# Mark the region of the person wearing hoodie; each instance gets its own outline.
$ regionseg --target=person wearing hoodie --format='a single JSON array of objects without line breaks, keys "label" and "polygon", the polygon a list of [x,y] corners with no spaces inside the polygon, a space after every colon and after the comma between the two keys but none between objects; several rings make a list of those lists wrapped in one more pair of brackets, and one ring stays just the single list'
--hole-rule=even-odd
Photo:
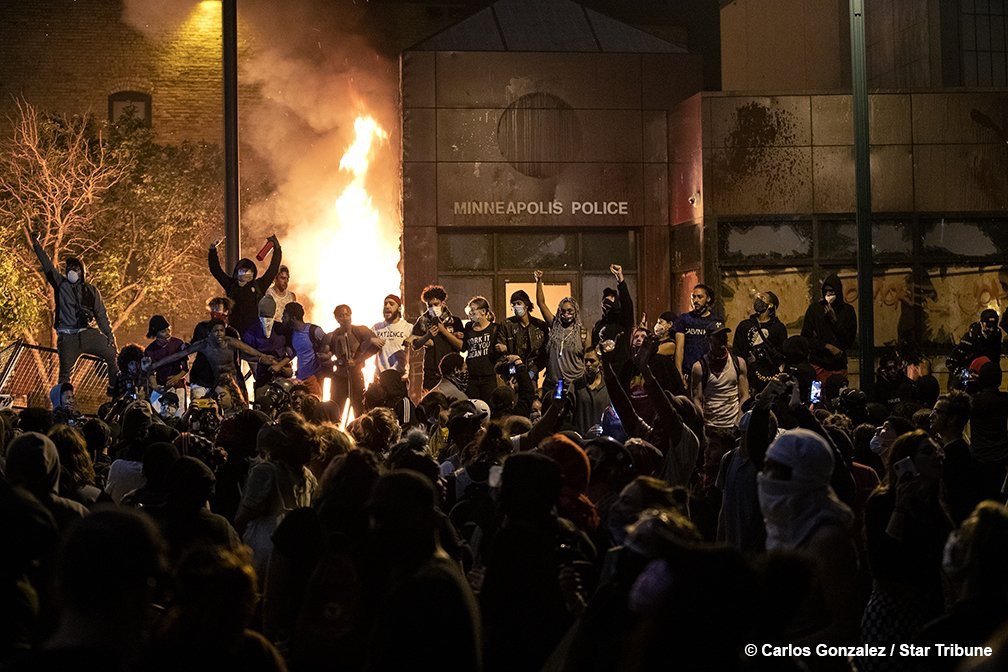
[{"label": "person wearing hoodie", "polygon": [[49,397],[53,407],[53,422],[57,424],[67,424],[73,426],[80,426],[84,418],[78,410],[76,403],[74,386],[69,382],[56,383],[50,391]]},{"label": "person wearing hoodie", "polygon": [[608,268],[617,281],[616,289],[606,287],[603,291],[601,307],[603,316],[594,324],[591,335],[591,346],[597,346],[601,340],[615,340],[617,333],[631,334],[634,330],[635,320],[633,301],[626,282],[620,265],[613,264]]},{"label": "person wearing hoodie", "polygon": [[12,485],[22,487],[37,499],[52,515],[60,531],[65,531],[71,523],[86,516],[88,511],[82,504],[59,495],[59,482],[61,467],[58,452],[52,440],[41,434],[34,432],[24,432],[10,442],[7,448],[5,467],[6,480]]},{"label": "person wearing hoodie", "polygon": [[805,312],[801,335],[807,339],[811,348],[810,363],[816,371],[816,379],[824,381],[834,373],[846,374],[847,366],[847,350],[854,346],[857,336],[857,317],[853,307],[844,301],[844,290],[838,275],[834,273],[824,278],[821,288],[821,300],[812,303]]},{"label": "person wearing hoodie", "polygon": [[274,234],[266,240],[272,243],[273,249],[270,264],[262,276],[258,278],[258,269],[252,260],[245,258],[239,260],[230,276],[225,273],[221,266],[216,243],[209,248],[208,257],[209,268],[211,273],[224,290],[226,294],[234,303],[229,316],[228,324],[240,333],[256,325],[258,316],[258,304],[277,276],[281,265],[282,251],[278,240]]},{"label": "person wearing hoodie", "polygon": [[821,435],[806,429],[790,429],[777,436],[766,453],[763,467],[757,477],[758,498],[766,527],[766,546],[768,551],[791,551],[806,557],[813,563],[822,592],[824,612],[821,619],[815,619],[818,628],[808,633],[794,644],[822,643],[852,643],[857,641],[862,605],[853,586],[857,585],[857,566],[852,528],[853,514],[850,508],[838,499],[830,484],[834,468],[833,451]]},{"label": "person wearing hoodie", "polygon": [[53,318],[53,327],[57,334],[57,347],[59,362],[58,382],[69,382],[73,368],[81,354],[91,354],[104,360],[107,364],[109,381],[114,381],[118,373],[116,342],[100,292],[85,280],[85,265],[78,257],[65,257],[65,273],[61,273],[54,265],[42,246],[37,231],[30,234],[34,251],[40,263],[44,276],[54,292],[55,312]]},{"label": "person wearing hoodie", "polygon": [[778,373],[784,361],[783,350],[784,341],[788,338],[787,328],[776,315],[779,305],[779,299],[773,292],[764,291],[756,294],[753,301],[753,313],[736,326],[732,348],[733,352],[746,360],[750,388],[755,394],[764,388],[772,377]]}]

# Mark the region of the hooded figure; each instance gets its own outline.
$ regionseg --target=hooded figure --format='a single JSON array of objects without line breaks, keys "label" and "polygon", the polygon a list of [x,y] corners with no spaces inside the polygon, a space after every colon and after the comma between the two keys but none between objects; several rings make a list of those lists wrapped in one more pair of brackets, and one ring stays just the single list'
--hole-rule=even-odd
[{"label": "hooded figure", "polygon": [[79,503],[58,495],[59,486],[60,464],[58,452],[54,444],[47,436],[34,432],[26,432],[11,441],[8,447],[5,468],[7,480],[13,485],[22,487],[29,492],[45,507],[49,510],[61,531],[74,521],[87,515],[87,509]]},{"label": "hooded figure", "polygon": [[117,349],[114,336],[101,295],[97,289],[85,280],[85,266],[78,257],[68,257],[64,260],[66,274],[57,271],[36,234],[32,234],[33,249],[39,261],[46,280],[53,289],[55,302],[55,313],[53,317],[53,327],[57,334],[57,348],[59,355],[59,382],[68,382],[78,357],[82,354],[91,354],[102,358],[108,366],[109,381],[115,380],[117,373],[116,353]]},{"label": "hooded figure", "polygon": [[807,339],[811,350],[810,362],[813,366],[829,371],[847,371],[847,356],[846,351],[854,346],[857,335],[857,317],[853,307],[845,302],[842,283],[836,274],[832,274],[823,279],[821,300],[811,304],[805,314],[801,335]]},{"label": "hooded figure", "polygon": [[633,332],[635,324],[634,313],[634,304],[625,280],[619,280],[616,290],[607,287],[603,290],[602,307],[603,314],[593,327],[592,332],[591,345],[596,346],[601,340],[615,340],[617,334],[624,333],[624,339],[629,341],[629,335]]},{"label": "hooded figure", "polygon": [[[821,436],[805,429],[793,429],[780,434],[771,445],[766,454],[767,464],[757,477],[759,502],[767,530],[766,550],[791,550],[802,546],[820,526],[828,524],[850,527],[853,520],[853,512],[837,498],[830,485],[834,468],[833,451]],[[780,478],[773,467],[789,472],[789,478]]]},{"label": "hooded figure", "polygon": [[221,266],[216,245],[211,246],[208,253],[208,262],[211,273],[234,303],[229,315],[228,324],[240,333],[258,324],[258,305],[278,274],[282,257],[281,245],[274,235],[267,239],[273,243],[273,251],[269,266],[262,276],[258,277],[258,269],[252,260],[245,258],[239,260],[230,276],[225,273]]}]

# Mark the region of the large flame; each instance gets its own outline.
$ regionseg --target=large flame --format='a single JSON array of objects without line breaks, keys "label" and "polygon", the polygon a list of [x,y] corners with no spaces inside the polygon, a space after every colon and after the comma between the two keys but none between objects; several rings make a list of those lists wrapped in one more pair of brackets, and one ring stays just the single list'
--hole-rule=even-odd
[{"label": "large flame", "polygon": [[[371,326],[383,319],[382,310],[384,296],[400,292],[401,278],[398,266],[400,256],[399,225],[377,208],[367,189],[366,179],[376,148],[387,145],[388,134],[371,116],[358,116],[354,123],[354,139],[340,160],[339,170],[350,174],[350,181],[335,200],[324,217],[312,230],[298,229],[298,236],[307,235],[311,244],[309,258],[298,267],[298,287],[309,287],[308,293],[313,309],[312,319],[329,332],[338,325],[332,313],[335,306],[346,303],[352,308],[354,324]],[[370,382],[374,374],[374,360],[370,359],[365,369],[365,381]]]}]

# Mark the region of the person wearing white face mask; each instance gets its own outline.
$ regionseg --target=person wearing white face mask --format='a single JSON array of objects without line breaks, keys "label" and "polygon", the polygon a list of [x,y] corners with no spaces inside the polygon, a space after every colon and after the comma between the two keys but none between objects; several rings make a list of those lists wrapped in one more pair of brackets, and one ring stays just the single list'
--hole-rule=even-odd
[{"label": "person wearing white face mask", "polygon": [[63,383],[70,381],[72,371],[80,354],[90,354],[102,358],[107,364],[110,384],[118,375],[116,342],[101,295],[97,289],[85,280],[85,268],[83,262],[75,257],[66,257],[65,262],[65,274],[58,271],[45,251],[36,232],[31,232],[32,245],[46,279],[53,289],[55,302],[53,326],[57,334],[57,348],[59,360],[58,382]]},{"label": "person wearing white face mask", "polygon": [[272,245],[272,254],[269,266],[262,276],[258,276],[258,270],[255,263],[251,259],[243,258],[237,262],[230,276],[221,267],[216,244],[210,246],[208,253],[208,263],[211,273],[234,304],[226,322],[240,334],[258,324],[258,304],[277,276],[281,265],[282,251],[278,239],[273,235],[266,240]]},{"label": "person wearing white face mask", "polygon": [[422,292],[422,299],[427,308],[414,325],[411,336],[405,341],[413,349],[424,348],[423,386],[424,392],[433,389],[440,380],[439,362],[447,354],[460,351],[464,332],[462,320],[452,315],[447,305],[447,293],[441,285],[428,285]]},{"label": "person wearing white face mask", "polygon": [[533,304],[528,294],[523,290],[517,290],[510,296],[510,304],[514,315],[503,322],[498,333],[498,344],[503,344],[508,353],[516,355],[526,364],[529,375],[536,381],[540,372],[545,368],[548,358],[548,337],[549,327],[544,321],[531,315]]}]

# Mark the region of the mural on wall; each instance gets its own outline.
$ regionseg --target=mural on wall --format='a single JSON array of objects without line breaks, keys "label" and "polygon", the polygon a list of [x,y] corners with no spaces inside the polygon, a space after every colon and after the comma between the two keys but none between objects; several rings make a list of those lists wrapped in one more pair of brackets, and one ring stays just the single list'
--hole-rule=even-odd
[{"label": "mural on wall", "polygon": [[1008,293],[1006,289],[1007,273],[997,267],[978,268],[947,267],[938,269],[928,269],[928,275],[935,289],[935,296],[925,302],[926,332],[930,341],[937,343],[956,343],[966,332],[971,324],[977,320],[981,311],[990,308],[1003,312],[1008,304]]},{"label": "mural on wall", "polygon": [[772,271],[733,271],[723,275],[721,285],[722,300],[725,312],[726,324],[734,329],[740,321],[752,315],[752,304],[754,295],[761,291],[770,291],[777,295],[780,301],[778,317],[788,328],[789,334],[794,335],[800,333],[803,315],[810,302],[810,272],[792,268]]},{"label": "mural on wall", "polygon": [[[928,341],[926,334],[921,334],[917,324],[923,323],[923,300],[934,296],[934,288],[927,282],[919,287],[914,287],[912,269],[896,267],[875,274],[873,281],[874,329],[876,346],[892,346],[902,343],[912,343],[918,345]],[[857,283],[857,273],[855,269],[845,269],[838,273],[844,286],[845,300],[852,305],[857,313],[859,293]]]}]

